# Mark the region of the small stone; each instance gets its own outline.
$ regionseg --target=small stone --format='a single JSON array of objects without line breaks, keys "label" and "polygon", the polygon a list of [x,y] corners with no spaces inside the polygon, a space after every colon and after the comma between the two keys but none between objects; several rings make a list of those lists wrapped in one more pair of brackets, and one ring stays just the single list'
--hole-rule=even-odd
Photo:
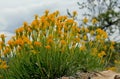
[{"label": "small stone", "polygon": [[70,75],[69,79],[77,79],[75,77],[71,76]]},{"label": "small stone", "polygon": [[61,79],[69,79],[69,77],[61,77]]}]

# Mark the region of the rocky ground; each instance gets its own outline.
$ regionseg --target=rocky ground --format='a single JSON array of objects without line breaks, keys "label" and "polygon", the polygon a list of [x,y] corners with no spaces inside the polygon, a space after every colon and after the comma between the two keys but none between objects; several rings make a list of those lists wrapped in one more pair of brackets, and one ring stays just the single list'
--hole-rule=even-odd
[{"label": "rocky ground", "polygon": [[107,70],[108,71],[96,72],[88,72],[84,73],[82,72],[78,72],[73,76],[66,77],[64,76],[60,78],[57,79],[120,79],[120,73],[117,73],[113,71]]}]

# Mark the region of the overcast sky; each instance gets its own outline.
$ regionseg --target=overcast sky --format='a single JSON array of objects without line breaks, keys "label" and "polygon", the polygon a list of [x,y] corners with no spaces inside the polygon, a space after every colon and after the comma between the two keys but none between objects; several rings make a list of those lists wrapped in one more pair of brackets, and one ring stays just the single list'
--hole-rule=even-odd
[{"label": "overcast sky", "polygon": [[78,10],[78,7],[77,2],[81,0],[0,0],[0,33],[4,33],[8,35],[6,36],[11,36],[11,34],[13,34],[15,29],[19,27],[23,24],[24,21],[31,22],[33,19],[35,14],[37,14],[42,15],[45,10],[50,10],[52,12],[58,10],[59,10],[61,14],[65,15],[66,14],[66,10],[69,9],[71,11]]},{"label": "overcast sky", "polygon": [[21,26],[23,22],[26,21],[30,22],[33,18],[34,15],[37,14],[42,15],[44,11],[45,10],[47,9],[51,11],[60,10],[60,12],[65,14],[66,13],[66,9],[74,10],[78,9],[77,2],[79,0],[49,0],[51,1],[45,0],[18,0],[20,1],[16,0],[0,0],[0,31],[14,32],[12,31],[16,30],[14,29],[20,26],[20,24]]},{"label": "overcast sky", "polygon": [[81,12],[78,7],[77,2],[86,1],[84,0],[0,0],[0,34],[2,33],[6,34],[8,40],[14,33],[14,30],[22,25],[24,21],[26,21],[30,23],[33,19],[35,14],[39,14],[41,16],[45,10],[50,10],[52,12],[58,10],[60,11],[61,15],[65,15],[67,14],[66,10],[68,9],[72,12],[73,11],[77,11],[78,13],[82,13],[83,11]]}]

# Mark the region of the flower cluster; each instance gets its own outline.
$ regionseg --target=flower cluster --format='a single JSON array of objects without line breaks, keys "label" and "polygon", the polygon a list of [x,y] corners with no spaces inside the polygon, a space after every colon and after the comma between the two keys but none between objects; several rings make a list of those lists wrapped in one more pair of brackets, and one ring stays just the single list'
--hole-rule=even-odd
[{"label": "flower cluster", "polygon": [[[0,35],[1,40],[0,43],[0,50],[1,56],[5,57],[20,54],[23,52],[21,51],[27,51],[25,52],[31,51],[35,54],[39,53],[36,51],[42,51],[39,49],[43,48],[47,51],[49,52],[49,51],[53,50],[57,52],[58,51],[62,53],[64,53],[69,50],[73,50],[69,52],[74,54],[74,50],[78,47],[80,52],[90,51],[91,55],[96,56],[99,58],[102,58],[108,54],[113,50],[114,50],[114,45],[115,44],[111,43],[110,48],[105,41],[108,37],[107,33],[103,30],[99,28],[90,30],[86,27],[82,26],[79,27],[78,23],[72,18],[68,18],[67,16],[60,16],[60,15],[59,11],[58,11],[51,13],[50,14],[48,10],[46,10],[43,16],[39,17],[38,15],[35,15],[35,19],[33,20],[31,24],[29,24],[26,22],[24,22],[24,24],[22,26],[15,30],[16,35],[14,36],[5,44],[5,35]],[[82,22],[86,24],[88,21],[89,20],[85,17]],[[97,21],[98,20],[94,19],[92,21],[93,24],[97,23]],[[73,15],[74,17],[78,14],[75,12],[73,12]],[[7,68],[7,66],[3,64],[2,63],[3,68]]]}]

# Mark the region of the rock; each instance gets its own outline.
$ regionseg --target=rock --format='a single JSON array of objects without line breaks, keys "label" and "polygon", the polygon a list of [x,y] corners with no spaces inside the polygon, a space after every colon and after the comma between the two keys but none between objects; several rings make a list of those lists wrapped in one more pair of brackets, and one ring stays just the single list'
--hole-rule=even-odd
[{"label": "rock", "polygon": [[81,72],[77,72],[74,76],[64,77],[64,76],[58,79],[120,79],[120,73],[117,73],[113,71],[107,70],[108,71],[96,72],[88,72],[90,73],[86,72],[87,73]]},{"label": "rock", "polygon": [[69,79],[69,77],[62,77],[59,79]]},{"label": "rock", "polygon": [[70,75],[69,79],[77,79],[75,77],[71,76]]},{"label": "rock", "polygon": [[96,73],[95,74],[95,75],[90,78],[92,79],[120,79],[120,73],[117,73],[110,70],[106,71],[104,71]]}]

